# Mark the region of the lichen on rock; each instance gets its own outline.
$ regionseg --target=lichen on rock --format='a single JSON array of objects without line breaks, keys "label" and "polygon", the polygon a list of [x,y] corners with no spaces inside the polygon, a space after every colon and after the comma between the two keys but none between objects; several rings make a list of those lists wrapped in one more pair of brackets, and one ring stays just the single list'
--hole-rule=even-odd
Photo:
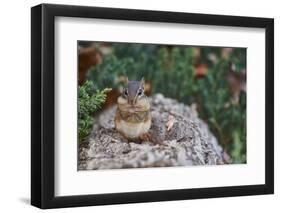
[{"label": "lichen on rock", "polygon": [[[148,141],[144,141],[141,143],[137,143],[127,140],[115,130],[114,121],[116,106],[110,108],[102,112],[99,116],[95,124],[91,133],[86,142],[87,146],[81,146],[79,149],[79,159],[78,166],[79,170],[111,169],[132,168],[160,167],[179,166],[208,165],[216,165],[224,163],[222,156],[223,151],[216,139],[210,131],[206,123],[199,119],[195,110],[188,106],[178,102],[172,99],[166,98],[161,94],[157,94],[150,98],[151,106],[152,124],[151,131],[158,132],[154,135],[159,143]],[[168,131],[166,125],[172,115],[173,123]]]}]

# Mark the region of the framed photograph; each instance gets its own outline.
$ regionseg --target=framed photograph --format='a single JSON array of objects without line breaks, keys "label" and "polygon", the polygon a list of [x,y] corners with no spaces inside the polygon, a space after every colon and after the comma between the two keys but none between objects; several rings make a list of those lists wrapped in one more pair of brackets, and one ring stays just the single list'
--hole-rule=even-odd
[{"label": "framed photograph", "polygon": [[140,10],[42,4],[31,8],[31,59],[32,92],[31,189],[31,204],[40,208],[53,208],[113,204],[162,201],[267,194],[273,194],[274,188],[274,20],[269,18],[246,17]]}]

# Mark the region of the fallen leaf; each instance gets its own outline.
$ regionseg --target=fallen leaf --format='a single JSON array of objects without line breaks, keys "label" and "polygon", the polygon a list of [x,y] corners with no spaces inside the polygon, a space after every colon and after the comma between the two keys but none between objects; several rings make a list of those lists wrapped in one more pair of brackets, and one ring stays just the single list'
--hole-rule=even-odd
[{"label": "fallen leaf", "polygon": [[174,124],[175,120],[174,116],[170,115],[169,115],[167,123],[166,122],[167,131],[170,131]]}]

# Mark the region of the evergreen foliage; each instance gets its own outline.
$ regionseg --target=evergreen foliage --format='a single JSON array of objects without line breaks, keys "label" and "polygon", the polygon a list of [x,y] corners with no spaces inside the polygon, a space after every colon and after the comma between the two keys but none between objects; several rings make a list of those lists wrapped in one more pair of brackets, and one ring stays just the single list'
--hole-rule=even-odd
[{"label": "evergreen foliage", "polygon": [[107,96],[106,93],[111,90],[107,88],[101,91],[95,88],[94,84],[90,81],[86,81],[82,86],[79,86],[78,95],[79,99],[78,112],[78,125],[79,139],[80,143],[85,137],[87,137],[91,130],[94,120],[93,113],[100,109],[102,105],[105,101]]}]

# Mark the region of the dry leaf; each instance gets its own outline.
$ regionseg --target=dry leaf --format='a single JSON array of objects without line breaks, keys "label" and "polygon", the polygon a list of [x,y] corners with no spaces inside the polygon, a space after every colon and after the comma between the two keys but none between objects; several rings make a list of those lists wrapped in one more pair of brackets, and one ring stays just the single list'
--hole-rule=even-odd
[{"label": "dry leaf", "polygon": [[167,131],[170,131],[174,124],[175,120],[174,116],[170,115],[169,114],[168,120],[167,124],[166,122]]}]

